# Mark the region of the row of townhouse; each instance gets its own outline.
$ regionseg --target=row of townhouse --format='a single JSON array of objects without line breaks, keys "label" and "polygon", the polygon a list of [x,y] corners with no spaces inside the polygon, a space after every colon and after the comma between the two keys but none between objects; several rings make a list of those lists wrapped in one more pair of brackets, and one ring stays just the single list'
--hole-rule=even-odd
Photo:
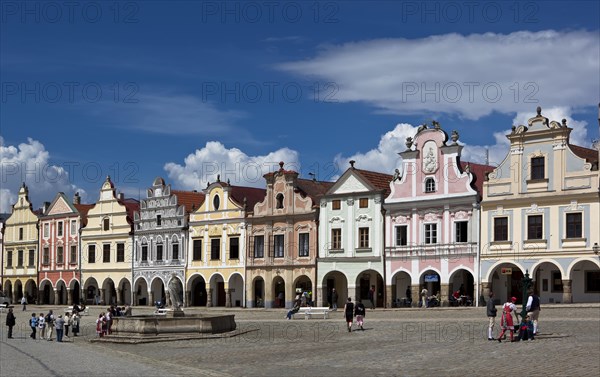
[{"label": "row of townhouse", "polygon": [[399,153],[403,163],[392,175],[358,169],[355,162],[333,183],[303,178],[280,163],[280,169],[265,175],[266,189],[235,186],[218,178],[201,192],[172,190],[162,178],[156,178],[143,200],[126,199],[117,193],[109,177],[105,180],[96,204],[81,204],[77,193],[71,202],[62,192],[41,211],[33,211],[25,184],[20,190],[17,202],[3,224],[2,289],[15,302],[23,296],[42,304],[70,304],[76,302],[151,305],[157,300],[170,302],[168,283],[174,278],[180,285],[184,306],[290,307],[297,290],[310,291],[318,306],[330,303],[333,287],[339,294],[338,305],[350,297],[365,300],[374,287],[377,306],[393,306],[409,295],[416,299],[424,287],[432,294],[439,292],[444,305],[454,291],[461,289],[477,301],[492,289],[499,301],[519,295],[521,278],[528,272],[543,303],[600,302],[600,205],[598,152],[569,143],[570,128],[563,122],[548,121],[539,108],[536,116],[507,135],[511,150],[497,167],[461,161],[462,146],[458,144],[458,132],[449,135],[436,123],[420,126],[415,137],[406,139],[406,150]]}]

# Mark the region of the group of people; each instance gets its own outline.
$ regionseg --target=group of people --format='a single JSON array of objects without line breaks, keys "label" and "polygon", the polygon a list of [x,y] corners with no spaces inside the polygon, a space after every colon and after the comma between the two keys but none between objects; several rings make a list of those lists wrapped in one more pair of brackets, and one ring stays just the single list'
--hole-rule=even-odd
[{"label": "group of people", "polygon": [[64,336],[69,337],[69,330],[72,329],[72,334],[75,338],[79,332],[80,321],[80,317],[77,311],[70,313],[65,313],[64,317],[61,315],[55,316],[51,309],[47,314],[41,313],[37,317],[36,313],[32,313],[29,323],[31,330],[30,338],[35,340],[39,333],[39,339],[41,340],[45,339],[49,341],[53,341],[53,334],[56,330],[56,342],[63,342]]},{"label": "group of people", "polygon": [[129,305],[125,307],[121,307],[110,305],[105,313],[100,313],[96,322],[96,333],[98,337],[101,337],[112,334],[113,319],[114,317],[127,316],[131,316],[131,308]]},{"label": "group of people", "polygon": [[[519,315],[515,304],[517,300],[516,297],[511,297],[510,301],[503,304],[500,322],[501,331],[497,338],[494,338],[493,333],[497,311],[493,299],[493,292],[489,292],[489,298],[487,304],[487,315],[489,320],[488,333],[488,341],[496,340],[501,343],[505,336],[505,332],[509,332],[511,342],[523,340],[534,340],[538,332],[538,324],[539,314],[541,309],[539,296],[532,291],[530,291],[527,303],[525,308],[527,313],[519,322]],[[518,334],[516,338],[513,337],[516,330]],[[520,323],[516,327],[515,323]]]},{"label": "group of people", "polygon": [[364,326],[364,319],[366,315],[366,309],[364,305],[359,299],[355,305],[352,301],[351,297],[348,297],[347,301],[344,307],[345,318],[347,324],[348,332],[352,332],[353,318],[356,317],[356,322],[359,327],[361,331],[364,331],[363,324]]}]

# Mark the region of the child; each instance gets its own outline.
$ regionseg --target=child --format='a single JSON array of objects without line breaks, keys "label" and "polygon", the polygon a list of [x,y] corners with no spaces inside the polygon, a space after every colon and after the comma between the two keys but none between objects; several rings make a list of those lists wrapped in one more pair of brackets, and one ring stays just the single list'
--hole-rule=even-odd
[{"label": "child", "polygon": [[514,332],[513,311],[518,320],[515,303],[518,300],[514,297],[511,297],[511,301],[505,303],[502,310],[502,314],[500,324],[502,330],[498,338],[498,341],[501,342],[507,328],[510,332],[510,338],[512,343],[514,340]]},{"label": "child", "polygon": [[357,322],[357,325],[359,325],[361,330],[364,331],[363,325],[364,323],[364,318],[366,315],[366,311],[365,307],[360,300],[359,300],[355,306],[355,314]]},{"label": "child", "polygon": [[534,340],[533,326],[533,322],[531,320],[529,315],[527,315],[521,322],[519,326],[519,333],[517,341],[518,340]]},{"label": "child", "polygon": [[99,314],[99,316],[97,320],[96,321],[96,332],[98,337],[103,337],[104,333],[103,326],[105,329],[106,324],[105,319],[103,314]]},{"label": "child", "polygon": [[352,332],[352,327],[354,311],[354,303],[352,303],[351,297],[348,297],[347,302],[344,307],[345,317],[347,324],[348,328],[348,332]]}]

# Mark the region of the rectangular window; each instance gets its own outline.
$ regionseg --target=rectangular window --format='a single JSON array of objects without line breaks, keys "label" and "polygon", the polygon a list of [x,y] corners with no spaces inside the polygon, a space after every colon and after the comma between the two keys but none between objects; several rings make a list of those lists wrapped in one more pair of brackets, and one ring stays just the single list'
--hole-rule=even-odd
[{"label": "rectangular window", "polygon": [[63,235],[63,222],[61,221],[57,223],[57,235],[58,237],[62,237]]},{"label": "rectangular window", "polygon": [[156,260],[158,261],[162,261],[163,259],[163,245],[161,244],[157,244],[156,247]]},{"label": "rectangular window", "polygon": [[359,228],[359,238],[358,247],[361,248],[369,248],[369,228],[367,227],[363,227]]},{"label": "rectangular window", "polygon": [[211,260],[220,260],[220,242],[221,242],[220,238],[214,238],[212,239],[211,240]]},{"label": "rectangular window", "polygon": [[341,243],[342,230],[338,228],[334,229],[332,229],[331,238],[331,248],[334,249],[342,249],[342,241]]},{"label": "rectangular window", "polygon": [[596,270],[597,271],[585,271],[585,293],[600,293],[600,271]]},{"label": "rectangular window", "polygon": [[254,258],[264,258],[264,236],[255,236],[254,239]]},{"label": "rectangular window", "polygon": [[531,159],[531,179],[534,180],[540,180],[545,178],[545,158],[543,157],[535,157]]},{"label": "rectangular window", "polygon": [[273,247],[274,257],[278,258],[282,258],[284,255],[284,235],[274,235],[274,240]]},{"label": "rectangular window", "polygon": [[567,229],[567,233],[566,238],[582,238],[582,213],[570,213],[566,215]]},{"label": "rectangular window", "polygon": [[17,263],[17,267],[23,267],[23,250],[18,250],[17,252],[18,258]]},{"label": "rectangular window", "polygon": [[29,260],[28,266],[31,267],[35,266],[35,250],[31,249],[29,251],[29,255],[28,262]]},{"label": "rectangular window", "polygon": [[88,263],[95,263],[96,261],[96,250],[95,245],[89,245],[88,248]]},{"label": "rectangular window", "polygon": [[125,260],[125,244],[123,243],[117,243],[117,262],[124,262]]},{"label": "rectangular window", "polygon": [[360,198],[359,201],[359,208],[368,208],[368,198]]},{"label": "rectangular window", "polygon": [[77,246],[73,245],[70,248],[70,264],[74,264],[77,263]]},{"label": "rectangular window", "polygon": [[23,240],[24,236],[24,230],[21,226],[19,229],[19,240]]},{"label": "rectangular window", "polygon": [[437,224],[425,224],[425,244],[436,244],[437,242]]},{"label": "rectangular window", "polygon": [[108,231],[109,229],[110,223],[108,218],[105,218],[103,221],[103,229],[104,231]]},{"label": "rectangular window", "polygon": [[405,225],[401,226],[396,226],[395,231],[396,229],[396,246],[406,246],[407,244],[407,228],[409,228]]},{"label": "rectangular window", "polygon": [[508,241],[508,218],[506,217],[496,217],[498,218],[494,218],[494,241]]},{"label": "rectangular window", "polygon": [[341,208],[341,200],[332,200],[332,209],[335,210],[340,210]]},{"label": "rectangular window", "polygon": [[104,244],[103,247],[103,263],[110,263],[110,244]]},{"label": "rectangular window", "polygon": [[302,257],[308,257],[309,255],[309,233],[300,233],[299,236],[299,256]]},{"label": "rectangular window", "polygon": [[144,262],[148,261],[148,246],[144,244],[141,248],[141,261]]},{"label": "rectangular window", "polygon": [[156,219],[157,225],[157,226],[161,226],[162,222],[162,220],[161,215],[157,215]]},{"label": "rectangular window", "polygon": [[229,258],[232,259],[239,259],[239,238],[237,237],[233,237],[229,239],[229,249],[230,247]]},{"label": "rectangular window", "polygon": [[528,229],[527,233],[528,237],[528,240],[536,240],[543,239],[543,228],[542,224],[543,220],[543,215],[533,215],[528,217],[527,221],[528,225]]},{"label": "rectangular window", "polygon": [[458,221],[456,222],[455,223],[455,230],[456,230],[455,234],[456,238],[455,239],[457,243],[468,242],[468,222],[466,221]]},{"label": "rectangular window", "polygon": [[193,240],[193,259],[194,261],[198,261],[202,260],[202,240]]},{"label": "rectangular window", "polygon": [[178,260],[179,258],[179,244],[177,243],[173,244],[172,245],[172,260]]},{"label": "rectangular window", "polygon": [[12,267],[13,263],[13,252],[12,250],[8,250],[6,256],[7,254],[7,259],[6,266],[8,267]]},{"label": "rectangular window", "polygon": [[64,249],[62,246],[58,246],[57,249],[57,264],[63,264],[64,262]]},{"label": "rectangular window", "polygon": [[45,247],[44,249],[43,247],[43,251],[42,264],[47,266],[48,264],[49,266],[49,261],[50,255],[49,248]]},{"label": "rectangular window", "polygon": [[70,225],[70,234],[72,235],[76,235],[77,231],[77,221],[75,220],[71,220]]},{"label": "rectangular window", "polygon": [[560,271],[553,271],[551,272],[552,280],[552,287],[551,292],[563,292],[563,285]]},{"label": "rectangular window", "polygon": [[43,234],[44,238],[48,238],[49,236],[49,225],[50,224],[46,223],[45,222],[43,230],[44,228]]}]

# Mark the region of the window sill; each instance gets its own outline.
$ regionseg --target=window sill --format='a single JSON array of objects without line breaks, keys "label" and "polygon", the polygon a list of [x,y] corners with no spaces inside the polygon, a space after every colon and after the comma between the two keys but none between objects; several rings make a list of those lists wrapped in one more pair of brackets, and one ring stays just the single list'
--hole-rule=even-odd
[{"label": "window sill", "polygon": [[492,241],[491,244],[492,246],[496,245],[501,246],[507,246],[512,245],[512,241],[508,240],[504,240],[506,241]]},{"label": "window sill", "polygon": [[539,244],[544,243],[542,244],[547,244],[547,240],[545,239],[526,239],[528,240],[524,240],[524,244]]},{"label": "window sill", "polygon": [[344,253],[344,249],[329,249],[329,253]]},{"label": "window sill", "polygon": [[549,181],[549,179],[545,178],[541,179],[532,179],[526,180],[526,183],[529,184],[544,183],[548,183]]},{"label": "window sill", "polygon": [[587,240],[587,238],[563,238],[562,241],[563,243],[574,242],[586,242]]},{"label": "window sill", "polygon": [[357,248],[354,250],[358,253],[362,253],[360,252],[365,253],[372,252],[372,248]]}]

